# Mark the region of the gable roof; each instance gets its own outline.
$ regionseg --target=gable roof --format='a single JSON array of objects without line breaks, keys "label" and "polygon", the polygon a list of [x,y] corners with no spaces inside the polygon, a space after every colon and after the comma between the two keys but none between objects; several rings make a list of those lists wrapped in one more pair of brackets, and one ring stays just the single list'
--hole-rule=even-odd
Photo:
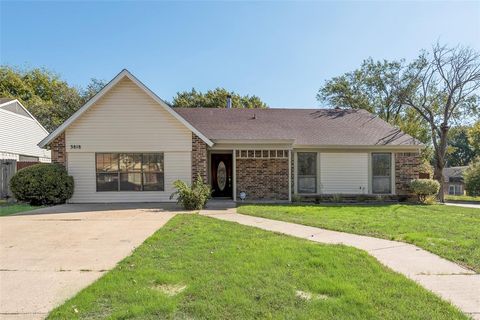
[{"label": "gable roof", "polygon": [[77,119],[93,105],[112,88],[120,81],[126,77],[133,82],[139,87],[169,113],[194,133],[208,145],[212,147],[213,142],[208,139],[204,135],[172,109],[172,108],[126,69],[124,69],[116,76],[92,98],[61,125],[40,142],[38,145],[42,148],[49,144],[51,142],[66,129]]},{"label": "gable roof", "polygon": [[48,132],[43,126],[21,103],[18,99],[10,98],[0,98],[0,110],[11,112],[21,116],[27,117],[32,119],[44,132],[48,134]]},{"label": "gable roof", "polygon": [[468,167],[469,166],[459,166],[455,167],[448,167],[443,169],[443,174],[447,182],[450,178],[463,179],[463,174]]},{"label": "gable roof", "polygon": [[216,142],[223,140],[239,141],[249,140],[294,140],[295,146],[320,146],[324,147],[347,146],[379,146],[417,148],[423,146],[420,142],[409,135],[394,127],[378,117],[364,110],[340,109],[232,109],[196,108],[174,108],[174,110],[199,130],[208,138]]}]

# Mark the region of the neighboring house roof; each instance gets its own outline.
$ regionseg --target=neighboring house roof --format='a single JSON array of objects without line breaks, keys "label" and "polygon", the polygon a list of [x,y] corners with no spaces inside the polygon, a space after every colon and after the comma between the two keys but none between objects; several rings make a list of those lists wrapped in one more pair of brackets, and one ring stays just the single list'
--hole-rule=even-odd
[{"label": "neighboring house roof", "polygon": [[231,109],[195,108],[173,108],[179,114],[211,140],[217,142],[221,140],[294,140],[295,145],[314,146],[391,146],[418,147],[423,146],[420,142],[384,121],[378,117],[364,110],[340,109]]},{"label": "neighboring house roof", "polygon": [[48,135],[48,132],[22,104],[17,99],[7,98],[0,98],[0,152],[5,153],[17,154],[42,158],[50,158],[50,152],[39,148],[36,143],[40,139]]},{"label": "neighboring house roof", "polygon": [[93,97],[62,124],[39,143],[38,145],[43,148],[51,142],[93,105],[112,88],[125,77],[129,79],[142,89],[154,100],[162,107],[174,117],[194,133],[208,145],[212,146],[214,142],[211,141],[178,114],[172,110],[172,108],[139,80],[128,71],[129,70],[124,69],[115,77]]},{"label": "neighboring house roof", "polygon": [[463,174],[468,167],[469,166],[458,166],[456,167],[452,167],[444,168],[443,173],[446,182],[463,182]]}]

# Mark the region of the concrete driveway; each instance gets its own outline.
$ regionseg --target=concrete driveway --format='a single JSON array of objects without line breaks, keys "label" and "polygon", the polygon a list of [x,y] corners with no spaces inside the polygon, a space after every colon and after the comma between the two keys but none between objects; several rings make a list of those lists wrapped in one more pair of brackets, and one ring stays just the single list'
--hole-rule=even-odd
[{"label": "concrete driveway", "polygon": [[90,204],[88,205],[65,205],[40,209],[16,216],[0,217],[0,319],[43,319],[50,310],[93,282],[115,266],[121,259],[127,256],[148,237],[165,224],[175,214],[176,206],[168,204],[122,204],[116,205]]}]

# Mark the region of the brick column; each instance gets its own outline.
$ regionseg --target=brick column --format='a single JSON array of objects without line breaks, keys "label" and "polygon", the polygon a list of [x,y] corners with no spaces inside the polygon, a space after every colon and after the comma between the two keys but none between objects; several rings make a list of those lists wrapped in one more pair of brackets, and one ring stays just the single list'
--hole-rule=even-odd
[{"label": "brick column", "polygon": [[67,161],[66,146],[65,141],[65,133],[63,132],[50,143],[51,155],[53,164],[54,163],[60,164],[65,167],[66,167]]},{"label": "brick column", "polygon": [[197,136],[192,132],[192,182],[196,180],[199,173],[202,178],[204,182],[207,182],[207,144]]},{"label": "brick column", "polygon": [[414,180],[419,178],[420,158],[420,154],[416,152],[403,152],[401,153],[395,153],[395,184],[396,194],[401,195],[408,195],[412,193],[409,186],[410,181]]}]

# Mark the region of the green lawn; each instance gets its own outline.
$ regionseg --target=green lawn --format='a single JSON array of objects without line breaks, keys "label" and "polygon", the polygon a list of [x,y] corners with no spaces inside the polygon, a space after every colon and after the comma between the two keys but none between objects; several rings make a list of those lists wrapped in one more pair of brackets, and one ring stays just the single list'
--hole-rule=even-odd
[{"label": "green lawn", "polygon": [[445,199],[448,200],[459,201],[478,202],[480,203],[480,197],[476,197],[464,195],[445,195]]},{"label": "green lawn", "polygon": [[5,216],[20,212],[27,211],[39,208],[39,207],[32,206],[28,204],[16,203],[8,203],[4,201],[3,201],[1,202],[0,203],[0,216]]},{"label": "green lawn", "polygon": [[393,205],[247,205],[238,208],[239,213],[286,221],[329,229],[382,238],[403,241],[414,244],[434,253],[480,272],[480,209],[475,209],[440,205],[422,206],[395,204]]},{"label": "green lawn", "polygon": [[[51,312],[47,319],[267,319],[468,319],[449,304],[413,282],[383,266],[365,252],[349,247],[318,244],[233,223],[197,215],[177,215],[106,275]],[[302,291],[304,296],[311,294],[310,300],[297,296],[297,291]]]}]

